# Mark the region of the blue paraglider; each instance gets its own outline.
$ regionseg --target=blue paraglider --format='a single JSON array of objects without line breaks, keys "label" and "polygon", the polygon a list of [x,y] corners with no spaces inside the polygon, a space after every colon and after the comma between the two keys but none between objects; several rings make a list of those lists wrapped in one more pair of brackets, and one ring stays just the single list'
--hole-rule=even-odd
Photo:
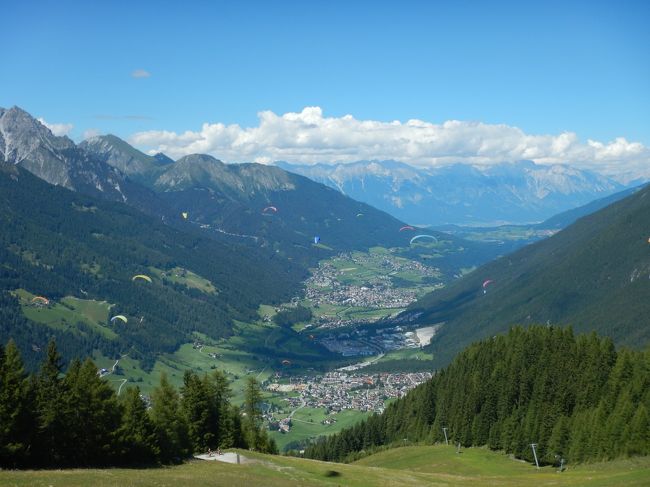
[{"label": "blue paraglider", "polygon": [[320,240],[320,237],[319,236],[315,236],[314,239],[314,244],[319,244]]}]

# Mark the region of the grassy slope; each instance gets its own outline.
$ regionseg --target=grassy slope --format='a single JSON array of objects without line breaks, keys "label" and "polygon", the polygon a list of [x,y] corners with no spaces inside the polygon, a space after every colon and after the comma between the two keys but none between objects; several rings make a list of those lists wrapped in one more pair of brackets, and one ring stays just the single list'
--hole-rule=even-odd
[{"label": "grassy slope", "polygon": [[91,329],[109,339],[116,339],[118,334],[106,325],[111,305],[104,301],[86,300],[68,296],[61,299],[59,303],[51,302],[47,307],[35,306],[31,301],[35,295],[22,289],[17,289],[13,294],[19,298],[22,310],[26,317],[35,322],[44,324],[55,329],[67,329],[78,332],[76,324],[80,322],[90,325]]},{"label": "grassy slope", "polygon": [[[380,453],[350,465],[337,464],[294,458],[263,455],[247,452],[241,452],[254,461],[248,464],[236,465],[213,462],[194,461],[175,467],[147,469],[66,470],[60,471],[0,471],[0,484],[15,486],[82,486],[91,485],[99,487],[131,485],[148,486],[265,486],[333,486],[340,485],[364,487],[378,486],[493,485],[543,485],[599,486],[624,485],[628,487],[648,485],[648,470],[650,466],[650,458],[643,458],[572,467],[561,475],[551,468],[544,468],[538,471],[530,465],[512,460],[504,455],[480,449],[469,449],[457,456],[454,448],[441,446],[399,448]],[[337,472],[338,476],[326,476],[331,471]]]},{"label": "grassy slope", "polygon": [[[345,428],[350,427],[356,423],[368,417],[370,413],[354,410],[345,410],[333,416],[337,422],[331,425],[324,425],[320,422],[328,417],[324,408],[304,408],[297,411],[293,417],[291,432],[285,434],[275,431],[269,434],[275,440],[281,452],[287,444],[295,441],[299,441],[324,435],[330,435],[336,433]],[[276,414],[278,420],[289,415],[287,414]]]}]

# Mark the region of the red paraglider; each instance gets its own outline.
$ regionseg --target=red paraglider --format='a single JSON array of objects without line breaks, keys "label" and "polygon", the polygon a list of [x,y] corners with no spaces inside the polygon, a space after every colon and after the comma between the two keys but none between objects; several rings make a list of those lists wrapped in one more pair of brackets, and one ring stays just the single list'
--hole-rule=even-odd
[{"label": "red paraglider", "polygon": [[493,280],[489,279],[488,279],[484,281],[482,285],[484,294],[486,294],[487,290],[486,289],[488,285],[494,282]]},{"label": "red paraglider", "polygon": [[405,231],[406,230],[415,231],[415,228],[409,225],[408,225],[401,227],[399,230],[399,232]]}]

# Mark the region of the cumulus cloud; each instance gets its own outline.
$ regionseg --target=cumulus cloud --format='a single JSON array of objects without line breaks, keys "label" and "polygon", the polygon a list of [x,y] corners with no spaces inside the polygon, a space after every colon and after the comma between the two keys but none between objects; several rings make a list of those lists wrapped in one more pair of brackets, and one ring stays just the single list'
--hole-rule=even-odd
[{"label": "cumulus cloud", "polygon": [[68,135],[73,128],[73,124],[59,123],[49,123],[41,117],[37,120],[46,127],[56,136],[61,136]]},{"label": "cumulus cloud", "polygon": [[207,153],[229,162],[254,161],[264,163],[280,160],[302,164],[348,162],[366,159],[393,159],[421,167],[433,167],[455,163],[465,163],[475,165],[489,165],[506,161],[531,160],[541,164],[567,163],[612,175],[643,173],[650,175],[650,149],[637,142],[629,142],[621,136],[612,142],[580,141],[574,132],[565,132],[558,134],[528,134],[516,127],[503,124],[450,120],[440,124],[415,119],[389,122],[357,119],[351,115],[340,117],[325,117],[320,107],[306,107],[300,112],[292,112],[281,115],[268,111],[258,113],[259,123],[252,127],[242,127],[236,124],[204,123],[200,130],[179,133],[168,131],[147,131],[134,134],[130,139],[132,143],[153,153],[161,151],[175,158],[192,153]]},{"label": "cumulus cloud", "polygon": [[130,75],[134,78],[147,78],[151,76],[151,73],[143,69],[135,69]]}]

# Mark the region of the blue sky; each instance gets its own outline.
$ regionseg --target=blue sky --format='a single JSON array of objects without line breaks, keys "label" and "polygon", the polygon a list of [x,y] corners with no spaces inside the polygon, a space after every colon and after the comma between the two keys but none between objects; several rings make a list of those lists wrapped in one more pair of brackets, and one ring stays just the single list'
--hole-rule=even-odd
[{"label": "blue sky", "polygon": [[[127,138],[138,131],[200,131],[201,124],[219,122],[250,127],[258,125],[258,112],[268,110],[280,115],[300,111],[307,106],[319,106],[329,118],[352,114],[356,119],[382,121],[418,119],[437,124],[450,120],[474,121],[518,127],[527,134],[558,134],[568,130],[581,138],[608,142],[619,136],[650,146],[650,1],[530,2],[451,1],[439,2],[336,2],[243,2],[23,2],[7,2],[3,7],[3,53],[0,71],[0,106],[20,106],[51,123],[73,124],[70,135],[77,140],[89,128]],[[133,78],[135,70],[146,70],[150,77]]]}]

